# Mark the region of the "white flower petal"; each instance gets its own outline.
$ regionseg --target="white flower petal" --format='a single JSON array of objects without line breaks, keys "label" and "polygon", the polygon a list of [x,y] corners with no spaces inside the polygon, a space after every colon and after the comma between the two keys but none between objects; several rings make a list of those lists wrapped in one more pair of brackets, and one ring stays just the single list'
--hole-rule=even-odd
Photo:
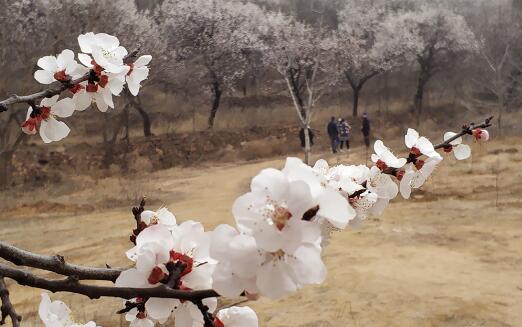
[{"label": "white flower petal", "polygon": [[76,106],[74,100],[70,98],[65,98],[56,102],[52,107],[52,113],[57,116],[62,118],[69,117],[72,115],[76,108]]},{"label": "white flower petal", "polygon": [[271,299],[277,299],[288,294],[295,292],[298,287],[293,279],[293,272],[287,264],[281,260],[276,259],[266,263],[259,270],[257,278],[257,286],[261,294]]},{"label": "white flower petal", "polygon": [[152,56],[150,55],[142,55],[144,56],[140,56],[134,63],[134,67],[142,67],[148,65],[152,59]]},{"label": "white flower petal", "polygon": [[35,70],[34,76],[35,80],[42,84],[50,84],[55,81],[54,77],[54,73],[50,71],[44,70],[37,70],[36,72]]},{"label": "white flower petal", "polygon": [[54,56],[46,56],[41,58],[37,61],[37,65],[41,68],[48,71],[53,73],[57,71],[58,71],[58,67],[56,57]]},{"label": "white flower petal", "polygon": [[[446,141],[458,134],[457,133],[451,132],[446,132],[443,137],[444,141]],[[454,146],[455,146],[462,143],[462,137],[459,137],[451,142],[449,143]]]},{"label": "white flower petal", "polygon": [[90,94],[88,92],[84,91],[80,91],[80,92],[75,93],[72,98],[75,104],[75,109],[78,111],[82,111],[86,109],[90,106],[92,102],[92,98]]},{"label": "white flower petal", "polygon": [[51,117],[46,120],[42,120],[40,127],[40,134],[42,139],[45,143],[49,143],[55,141],[59,141],[66,137],[70,133],[70,128],[63,122],[57,120]]},{"label": "white flower petal", "polygon": [[223,296],[232,298],[237,297],[243,292],[244,288],[239,277],[233,273],[232,268],[229,264],[219,262],[216,267],[213,273],[212,278],[212,288],[221,295]]},{"label": "white flower petal", "polygon": [[321,257],[321,252],[318,247],[311,245],[305,245],[298,248],[289,258],[289,262],[297,279],[301,285],[314,284],[321,284],[326,278],[326,268]]},{"label": "white flower petal", "polygon": [[460,144],[456,146],[453,149],[455,157],[458,160],[463,160],[468,159],[471,155],[471,149],[469,146],[469,145],[464,144]]},{"label": "white flower petal", "polygon": [[92,57],[88,55],[83,53],[79,53],[78,56],[79,61],[85,66],[88,67],[92,67]]},{"label": "white flower petal", "polygon": [[416,144],[418,139],[419,139],[419,134],[416,130],[409,128],[408,127],[407,133],[405,136],[405,143],[408,148],[412,148]]},{"label": "white flower petal", "polygon": [[64,49],[57,57],[56,63],[57,61],[58,70],[65,70],[70,66],[71,62],[74,62],[74,52],[68,49]]},{"label": "white flower petal", "polygon": [[316,199],[319,205],[319,210],[317,215],[322,217],[328,220],[331,224],[337,228],[344,229],[350,220],[355,217],[355,210],[351,207],[346,199],[336,191],[329,189],[327,189]]},{"label": "white flower petal", "polygon": [[217,314],[217,318],[227,327],[258,327],[259,325],[258,319],[256,313],[249,307],[232,307],[220,310]]},{"label": "white flower petal", "polygon": [[91,53],[92,51],[92,46],[94,42],[94,33],[90,32],[88,33],[79,35],[78,38],[78,42],[82,52],[87,53]]},{"label": "white flower petal", "polygon": [[145,309],[149,316],[155,319],[160,320],[168,319],[171,315],[171,314],[175,307],[180,305],[180,301],[176,299],[160,298],[150,298],[145,304]]}]

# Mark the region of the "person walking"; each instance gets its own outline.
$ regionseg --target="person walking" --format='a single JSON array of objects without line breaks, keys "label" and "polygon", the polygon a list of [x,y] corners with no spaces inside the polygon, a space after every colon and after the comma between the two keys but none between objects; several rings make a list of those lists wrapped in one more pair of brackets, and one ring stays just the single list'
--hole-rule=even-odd
[{"label": "person walking", "polygon": [[349,140],[350,136],[350,131],[351,127],[350,126],[346,120],[340,118],[340,119],[338,127],[339,137],[340,149],[341,153],[343,150],[343,146],[344,144],[349,152],[350,148]]},{"label": "person walking", "polygon": [[338,137],[338,127],[335,116],[332,116],[330,121],[327,126],[327,133],[330,139],[331,143],[332,154],[333,153],[337,153]]},{"label": "person walking", "polygon": [[364,138],[365,145],[367,149],[370,147],[370,121],[366,112],[364,112],[362,122],[362,126],[361,130]]}]

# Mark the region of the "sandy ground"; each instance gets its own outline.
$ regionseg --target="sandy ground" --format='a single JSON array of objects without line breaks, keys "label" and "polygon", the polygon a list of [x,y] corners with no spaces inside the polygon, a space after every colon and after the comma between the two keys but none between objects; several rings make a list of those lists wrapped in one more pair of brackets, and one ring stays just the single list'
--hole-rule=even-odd
[{"label": "sandy ground", "polygon": [[[303,327],[360,326],[446,326],[472,327],[522,326],[522,155],[522,146],[516,138],[488,144],[474,144],[474,160],[459,163],[449,156],[428,183],[409,202],[397,198],[381,217],[367,220],[361,228],[337,233],[324,253],[329,275],[324,285],[305,288],[293,295],[277,301],[262,300],[250,303],[258,313],[262,326],[272,327],[295,326]],[[263,167],[282,167],[282,159],[215,167],[177,168],[125,179],[109,179],[53,196],[49,200],[72,206],[90,201],[92,210],[78,210],[82,214],[60,213],[39,213],[22,208],[4,213],[0,219],[0,238],[23,248],[45,254],[63,254],[68,261],[82,264],[124,266],[129,264],[123,253],[130,245],[128,238],[133,222],[129,209],[134,204],[129,199],[127,208],[118,204],[132,193],[146,193],[152,201],[151,208],[167,205],[177,216],[178,220],[198,219],[210,229],[220,223],[232,223],[230,208],[234,199],[247,190],[250,179]],[[52,297],[66,301],[73,310],[78,321],[93,319],[103,326],[120,326],[120,317],[113,314],[123,303],[115,298],[92,301],[77,295],[57,294]],[[40,291],[19,287],[10,282],[13,302],[24,317],[24,326],[41,326],[36,314]],[[364,163],[362,149],[357,149],[348,155],[343,154],[339,159],[343,162]],[[101,207],[92,204],[93,198],[103,202],[106,208],[94,209]],[[111,206],[111,199],[120,199],[115,206]],[[330,157],[331,164],[338,159]]]}]

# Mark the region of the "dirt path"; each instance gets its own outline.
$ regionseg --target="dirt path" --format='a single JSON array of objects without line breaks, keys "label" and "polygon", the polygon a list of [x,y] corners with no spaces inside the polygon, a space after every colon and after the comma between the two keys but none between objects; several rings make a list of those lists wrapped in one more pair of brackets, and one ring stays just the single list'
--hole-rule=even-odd
[{"label": "dirt path", "polygon": [[[522,146],[509,139],[502,144],[474,145],[475,159],[463,164],[449,158],[412,201],[395,200],[380,219],[370,219],[359,229],[338,233],[325,253],[329,276],[325,284],[306,288],[291,296],[278,301],[261,300],[250,304],[257,310],[262,326],[273,327],[293,326],[308,327],[353,326],[448,326],[471,327],[522,326],[522,195],[522,174],[519,167],[522,162]],[[133,222],[127,208],[110,208],[111,199],[121,199],[123,190],[154,195],[153,207],[165,204],[175,212],[179,220],[198,219],[210,228],[220,223],[232,223],[230,208],[234,199],[248,188],[249,181],[261,168],[282,165],[281,159],[261,162],[193,169],[188,168],[167,170],[126,180],[113,178],[52,198],[57,202],[73,207],[95,199],[108,203],[107,208],[79,214],[42,215],[36,216],[28,210],[14,210],[0,219],[0,237],[23,248],[47,254],[60,253],[72,262],[85,264],[123,266],[128,265],[123,253],[129,246],[128,235]],[[122,303],[117,299],[90,301],[82,297],[61,294],[55,296],[69,303],[79,321],[94,319],[102,326],[119,326],[119,316],[107,314],[116,311]],[[40,292],[12,285],[13,301],[24,318],[26,326],[41,326],[36,318]],[[362,151],[351,152],[348,161],[362,162]],[[500,164],[497,181],[494,166]]]}]

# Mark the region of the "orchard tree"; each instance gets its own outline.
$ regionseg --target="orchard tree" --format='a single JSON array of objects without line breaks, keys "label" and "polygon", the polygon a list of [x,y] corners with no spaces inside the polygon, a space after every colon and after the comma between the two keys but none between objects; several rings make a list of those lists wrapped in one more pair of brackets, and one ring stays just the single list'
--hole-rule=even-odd
[{"label": "orchard tree", "polygon": [[288,91],[292,99],[301,128],[304,129],[305,141],[305,162],[309,163],[311,150],[310,141],[310,125],[317,100],[323,95],[326,90],[337,82],[339,78],[334,52],[335,38],[320,28],[315,28],[282,14],[267,14],[267,22],[266,47],[263,52],[263,59],[267,67],[274,67],[286,83]]},{"label": "orchard tree", "polygon": [[191,76],[200,81],[201,85],[205,87],[211,96],[211,106],[208,119],[208,129],[213,128],[217,112],[224,92],[233,92],[237,82],[248,72],[250,61],[254,53],[259,47],[263,15],[262,9],[255,5],[223,0],[196,0],[192,1],[176,0],[169,0],[164,2],[155,14],[156,21],[161,23],[166,34],[170,37],[170,46],[176,50],[178,60],[184,63],[184,67],[192,72]]},{"label": "orchard tree", "polygon": [[[14,327],[19,327],[21,319],[11,301],[5,279],[11,279],[23,286],[82,295],[91,298],[110,297],[122,299],[122,308],[116,313],[123,314],[131,327],[149,327],[174,321],[177,327],[259,327],[258,319],[254,311],[247,307],[218,308],[218,297],[255,299],[262,297],[278,299],[291,294],[306,286],[324,283],[327,275],[323,255],[332,233],[362,222],[367,216],[380,214],[399,193],[407,200],[413,190],[420,188],[442,160],[438,149],[453,153],[460,160],[470,157],[470,147],[463,143],[463,136],[470,135],[479,141],[488,141],[491,117],[482,123],[465,125],[458,133],[447,132],[442,143],[434,144],[414,130],[409,128],[404,138],[408,157],[398,157],[380,140],[375,142],[372,167],[349,165],[329,166],[325,160],[318,160],[313,168],[296,158],[287,158],[284,169],[265,169],[252,179],[249,191],[236,199],[232,207],[235,226],[223,224],[210,231],[197,221],[181,221],[166,208],[146,211],[144,198],[132,211],[135,227],[129,237],[130,249],[123,254],[131,263],[129,268],[91,267],[71,264],[61,255],[39,255],[0,241],[0,274],[1,325],[9,317]],[[66,48],[57,55],[48,55],[38,59],[34,79],[48,87],[38,92],[25,95],[14,94],[0,101],[0,114],[13,113],[15,104],[24,104],[28,109],[20,130],[30,135],[39,134],[44,143],[59,142],[70,134],[70,130],[66,123],[68,117],[93,105],[103,112],[114,105],[113,100],[126,87],[131,91],[140,87],[132,77],[148,68],[150,55],[138,56],[138,51],[127,51],[116,37],[105,33],[89,32],[78,36],[79,54]],[[329,62],[327,53],[332,42],[307,26],[278,15],[270,16],[271,51],[266,60],[276,64],[287,83],[303,127],[308,127],[314,102],[320,94],[320,81],[327,83]],[[67,305],[43,292],[38,310],[39,317],[46,327],[97,327],[96,322],[76,322]],[[35,268],[30,271],[18,267]]]},{"label": "orchard tree", "polygon": [[478,44],[474,34],[469,27],[463,16],[457,14],[450,10],[438,7],[424,5],[418,9],[404,14],[403,18],[417,36],[418,42],[416,49],[416,60],[419,66],[419,73],[416,92],[414,98],[414,108],[416,112],[417,124],[419,124],[422,113],[425,88],[430,80],[438,73],[445,69],[449,64],[457,59],[461,59],[465,56],[472,53],[476,53],[478,49]]},{"label": "orchard tree", "polygon": [[354,0],[346,3],[345,7],[339,12],[338,19],[339,23],[336,33],[338,43],[337,48],[338,52],[337,56],[340,67],[352,90],[352,116],[357,117],[360,93],[366,82],[378,75],[387,72],[412,59],[417,43],[417,36],[413,34],[400,15],[390,10],[381,2],[372,2],[361,0]]},{"label": "orchard tree", "polygon": [[504,112],[508,110],[509,106],[522,100],[522,60],[520,55],[522,54],[522,24],[519,19],[513,11],[513,5],[509,4],[500,8],[489,12],[489,24],[482,26],[476,26],[477,33],[481,41],[480,54],[482,60],[478,61],[477,66],[477,70],[480,74],[477,79],[477,85],[496,97],[498,125],[500,133],[502,133],[502,117]]}]

